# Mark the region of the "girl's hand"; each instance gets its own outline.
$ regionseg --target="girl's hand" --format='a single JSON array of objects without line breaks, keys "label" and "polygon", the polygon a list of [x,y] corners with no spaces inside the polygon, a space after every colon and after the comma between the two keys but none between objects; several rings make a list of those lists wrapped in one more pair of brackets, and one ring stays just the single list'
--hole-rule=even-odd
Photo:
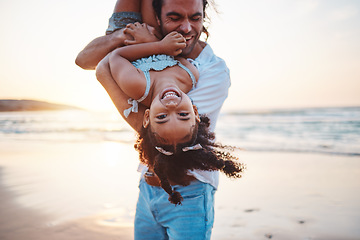
[{"label": "girl's hand", "polygon": [[179,33],[174,31],[175,32],[171,32],[164,37],[161,41],[161,46],[163,50],[164,54],[166,54],[172,56],[176,56],[182,53],[182,49],[186,47],[186,41],[184,37]]},{"label": "girl's hand", "polygon": [[137,22],[133,24],[128,24],[124,30],[124,33],[130,35],[134,39],[129,39],[124,41],[124,44],[128,45],[132,45],[134,44],[152,42],[159,41],[156,30],[152,27],[144,23],[141,24]]}]

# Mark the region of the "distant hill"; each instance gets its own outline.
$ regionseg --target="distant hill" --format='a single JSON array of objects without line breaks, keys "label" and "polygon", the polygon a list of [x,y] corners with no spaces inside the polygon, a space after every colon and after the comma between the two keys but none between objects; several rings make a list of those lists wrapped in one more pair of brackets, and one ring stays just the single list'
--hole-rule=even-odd
[{"label": "distant hill", "polygon": [[73,106],[58,104],[51,103],[47,102],[32,100],[21,100],[3,99],[5,100],[0,100],[0,112],[11,111],[33,111],[54,110],[61,110],[80,109],[78,108]]}]

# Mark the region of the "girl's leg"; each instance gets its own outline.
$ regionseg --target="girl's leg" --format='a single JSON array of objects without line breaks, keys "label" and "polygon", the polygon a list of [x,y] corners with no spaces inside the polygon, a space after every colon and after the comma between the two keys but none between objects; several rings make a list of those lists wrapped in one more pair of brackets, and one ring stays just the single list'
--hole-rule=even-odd
[{"label": "girl's leg", "polygon": [[161,32],[155,13],[152,6],[152,0],[117,0],[114,10],[113,14],[109,20],[109,26],[105,34],[109,34],[117,30],[123,28],[129,23],[139,22],[143,22],[155,28],[157,32]]},{"label": "girl's leg", "polygon": [[143,22],[153,27],[160,33],[160,27],[157,20],[155,12],[153,9],[152,4],[152,0],[141,0],[141,11]]},{"label": "girl's leg", "polygon": [[115,3],[114,13],[117,12],[140,12],[141,0],[117,0],[116,5]]},{"label": "girl's leg", "polygon": [[142,20],[140,12],[141,0],[117,0],[114,10],[113,14],[109,20],[109,25],[107,31],[106,29],[106,34],[110,34],[117,30],[124,28],[128,23],[142,22]]}]

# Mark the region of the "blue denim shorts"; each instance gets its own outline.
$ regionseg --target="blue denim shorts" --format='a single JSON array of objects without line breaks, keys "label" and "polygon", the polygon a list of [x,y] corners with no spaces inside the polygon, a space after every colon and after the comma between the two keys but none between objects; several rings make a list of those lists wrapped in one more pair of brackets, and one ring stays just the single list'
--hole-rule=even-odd
[{"label": "blue denim shorts", "polygon": [[176,206],[168,201],[168,194],[160,187],[151,186],[146,183],[144,179],[141,179],[139,187],[140,191],[136,210],[135,221],[135,240],[166,240],[164,239],[179,240],[187,239],[194,240],[206,240],[210,239],[214,220],[214,200],[215,188],[209,184],[198,181],[193,181],[189,186],[181,186],[179,185],[173,186],[174,190],[180,192],[183,198],[182,205]]}]

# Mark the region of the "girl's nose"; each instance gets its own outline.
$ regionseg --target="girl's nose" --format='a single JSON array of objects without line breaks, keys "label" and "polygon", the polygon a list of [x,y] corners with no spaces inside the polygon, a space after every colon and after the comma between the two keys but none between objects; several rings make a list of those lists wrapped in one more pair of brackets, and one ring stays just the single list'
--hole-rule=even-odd
[{"label": "girl's nose", "polygon": [[173,108],[177,106],[177,102],[173,100],[169,100],[171,101],[166,102],[166,107],[171,108]]}]

